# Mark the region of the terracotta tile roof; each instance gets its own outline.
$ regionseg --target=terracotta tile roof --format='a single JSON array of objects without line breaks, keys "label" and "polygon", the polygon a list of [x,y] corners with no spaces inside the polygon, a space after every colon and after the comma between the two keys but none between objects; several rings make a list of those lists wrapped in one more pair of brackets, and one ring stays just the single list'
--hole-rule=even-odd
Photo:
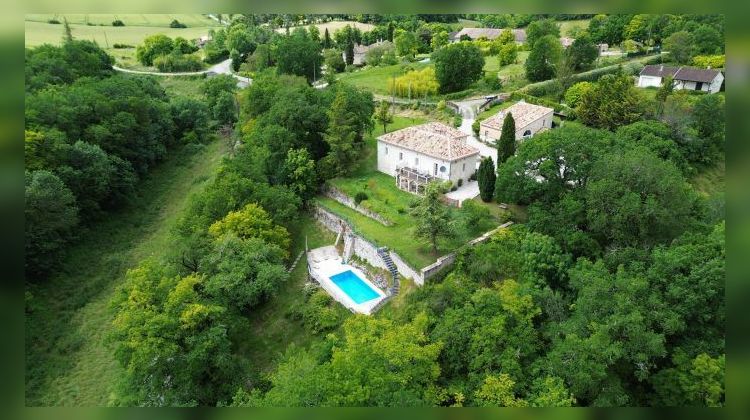
[{"label": "terracotta tile roof", "polygon": [[379,136],[380,141],[440,159],[452,161],[467,157],[475,154],[479,154],[479,150],[466,144],[467,134],[447,125],[437,122],[430,122],[425,124],[409,127]]},{"label": "terracotta tile roof", "polygon": [[506,109],[500,111],[496,114],[481,122],[480,125],[501,131],[505,116],[510,112],[515,122],[515,126],[517,131],[551,112],[554,112],[554,109],[520,101]]}]

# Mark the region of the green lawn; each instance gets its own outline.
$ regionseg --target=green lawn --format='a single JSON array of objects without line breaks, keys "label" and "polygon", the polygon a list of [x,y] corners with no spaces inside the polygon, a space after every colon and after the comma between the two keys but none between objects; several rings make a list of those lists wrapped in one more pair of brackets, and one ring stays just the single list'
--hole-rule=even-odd
[{"label": "green lawn", "polygon": [[[73,38],[96,41],[101,47],[107,49],[111,48],[113,44],[118,43],[135,46],[141,43],[145,37],[155,34],[163,34],[173,38],[179,36],[190,40],[207,34],[210,26],[201,26],[178,29],[160,26],[126,26],[122,27],[102,26],[92,26],[77,24],[71,24]],[[47,43],[56,45],[61,43],[63,32],[63,25],[50,24],[42,22],[27,21],[25,23],[25,47],[32,47]]]},{"label": "green lawn", "polygon": [[400,76],[408,72],[407,67],[415,70],[419,70],[432,65],[427,63],[411,63],[409,64],[399,64],[388,66],[368,67],[352,72],[339,74],[338,80],[343,81],[355,86],[360,87],[377,94],[388,95],[388,81],[394,77]]},{"label": "green lawn", "polygon": [[172,96],[184,96],[196,99],[203,100],[205,95],[199,90],[204,80],[205,80],[203,76],[180,76],[176,77],[170,76],[159,76],[158,79],[162,87]]},{"label": "green lawn", "polygon": [[170,230],[185,208],[189,196],[203,188],[210,181],[225,152],[225,142],[216,140],[192,156],[178,153],[154,169],[138,186],[138,195],[131,206],[119,212],[110,213],[102,220],[81,233],[80,240],[69,248],[69,253],[60,272],[36,287],[30,287],[31,298],[27,302],[26,327],[26,357],[25,388],[27,405],[74,405],[97,406],[106,405],[115,383],[123,373],[105,340],[114,314],[108,304],[117,287],[122,284],[127,269],[134,267],[149,256],[163,257],[170,244]]},{"label": "green lawn", "polygon": [[725,179],[726,172],[725,161],[721,159],[714,167],[703,169],[690,180],[690,182],[697,191],[706,197],[710,197],[725,193],[726,188]]}]

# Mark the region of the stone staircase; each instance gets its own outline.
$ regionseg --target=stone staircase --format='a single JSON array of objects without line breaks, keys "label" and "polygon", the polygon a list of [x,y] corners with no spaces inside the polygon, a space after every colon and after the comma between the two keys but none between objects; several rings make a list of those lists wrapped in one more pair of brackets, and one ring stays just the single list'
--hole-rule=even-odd
[{"label": "stone staircase", "polygon": [[344,248],[343,255],[342,259],[345,264],[348,263],[348,262],[351,257],[353,253],[354,239],[351,235],[345,235],[344,242]]},{"label": "stone staircase", "polygon": [[388,270],[391,274],[393,280],[393,284],[391,288],[391,294],[396,296],[399,292],[400,288],[399,274],[397,269],[389,254],[387,247],[381,247],[377,248],[377,252],[385,264]]}]

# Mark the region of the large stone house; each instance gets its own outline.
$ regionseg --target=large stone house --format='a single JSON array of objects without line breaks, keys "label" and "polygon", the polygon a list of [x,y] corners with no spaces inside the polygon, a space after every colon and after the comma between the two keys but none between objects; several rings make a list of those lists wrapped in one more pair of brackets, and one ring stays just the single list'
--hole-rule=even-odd
[{"label": "large stone house", "polygon": [[514,117],[516,133],[515,136],[516,140],[524,139],[532,136],[539,132],[547,130],[552,128],[552,124],[554,109],[525,102],[526,101],[520,101],[490,117],[484,120],[480,124],[480,139],[484,141],[492,143],[500,138],[503,123],[506,115],[509,113]]},{"label": "large stone house", "polygon": [[479,150],[466,144],[467,134],[447,125],[437,122],[430,122],[384,134],[378,137],[377,152],[377,167],[379,171],[395,177],[397,186],[403,190],[418,194],[422,192],[425,184],[435,180],[444,181],[451,180],[455,186],[461,179],[465,183],[476,170],[479,154]]},{"label": "large stone house", "polygon": [[[366,56],[369,51],[373,48],[377,47],[392,48],[394,47],[393,43],[387,40],[381,40],[383,41],[378,41],[370,45],[362,45],[360,44],[354,45],[353,52],[353,60],[352,64],[356,66],[362,66],[366,64]],[[346,62],[346,53],[342,51],[342,57]]]},{"label": "large stone house", "polygon": [[673,88],[679,90],[690,90],[701,91],[709,93],[715,93],[720,91],[724,78],[723,73],[717,69],[703,69],[694,67],[680,66],[680,67],[660,65],[647,65],[640,71],[638,82],[638,87],[660,87],[668,76],[673,79]]}]

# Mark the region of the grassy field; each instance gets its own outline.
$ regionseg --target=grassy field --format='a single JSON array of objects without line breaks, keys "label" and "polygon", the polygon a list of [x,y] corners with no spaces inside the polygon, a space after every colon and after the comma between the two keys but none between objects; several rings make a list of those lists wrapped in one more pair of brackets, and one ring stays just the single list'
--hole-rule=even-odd
[{"label": "grassy field", "polygon": [[28,14],[24,16],[26,21],[47,23],[50,19],[56,19],[62,23],[65,18],[69,24],[89,25],[100,25],[111,26],[112,22],[116,20],[121,20],[126,26],[169,27],[172,20],[176,20],[184,24],[188,27],[194,27],[221,26],[218,22],[206,16],[199,14]]},{"label": "grassy field", "polygon": [[[114,43],[118,43],[136,46],[147,36],[155,34],[163,34],[173,38],[179,36],[188,39],[193,39],[207,34],[210,26],[191,27],[179,29],[160,26],[126,26],[122,27],[102,26],[90,26],[83,24],[71,24],[72,36],[77,39],[96,41],[104,49],[110,49]],[[42,22],[27,21],[25,23],[25,47],[32,47],[47,43],[56,45],[61,43],[63,32],[63,25],[50,24]]]},{"label": "grassy field", "polygon": [[200,87],[205,79],[201,76],[181,76],[177,77],[171,76],[159,76],[159,81],[162,87],[172,96],[184,96],[196,99],[204,99],[204,97],[200,90]]},{"label": "grassy field", "polygon": [[31,294],[27,302],[26,327],[26,405],[74,405],[97,406],[106,405],[115,384],[122,371],[105,340],[114,314],[108,303],[116,289],[123,281],[126,270],[135,266],[147,256],[163,256],[169,245],[170,230],[185,207],[189,196],[203,188],[210,180],[225,153],[225,142],[217,140],[191,156],[178,153],[157,167],[139,184],[138,195],[131,206],[119,212],[112,213],[82,234],[78,243],[72,246],[61,272],[37,286],[28,290]]},{"label": "grassy field", "polygon": [[388,66],[370,67],[366,67],[360,70],[340,74],[338,79],[358,87],[366,89],[374,93],[384,95],[388,95],[388,81],[394,77],[400,76],[406,73],[408,69],[419,70],[432,65],[424,63],[411,63],[407,65],[399,64]]},{"label": "grassy field", "polygon": [[[332,21],[324,23],[315,24],[319,30],[322,36],[327,28],[331,37],[338,30],[343,28],[347,25],[350,25],[351,27],[361,29],[359,30],[363,32],[367,32],[375,28],[375,25],[365,23],[350,21]],[[281,33],[285,33],[287,28],[277,28],[275,32]],[[307,29],[310,25],[305,25],[303,26],[299,26]],[[289,30],[291,31],[296,27],[290,27]]]}]

